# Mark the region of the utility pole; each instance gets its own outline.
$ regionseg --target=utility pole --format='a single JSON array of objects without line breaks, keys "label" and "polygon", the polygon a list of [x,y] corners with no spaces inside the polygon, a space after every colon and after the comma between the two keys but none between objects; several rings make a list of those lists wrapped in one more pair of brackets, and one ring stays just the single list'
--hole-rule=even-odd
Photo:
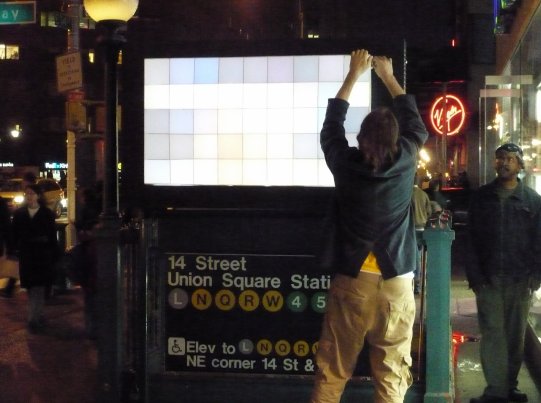
[{"label": "utility pole", "polygon": [[448,107],[447,94],[447,82],[442,82],[442,88],[444,100],[443,105],[444,103],[443,116],[444,120],[442,138],[441,151],[442,173],[444,175],[444,179],[447,171],[447,145],[448,127],[449,123],[448,118],[448,110],[447,105]]},{"label": "utility pole", "polygon": [[[76,242],[76,232],[74,224],[76,217],[76,133],[71,126],[67,115],[66,119],[67,127],[67,162],[68,166],[67,179],[67,188],[68,208],[67,213],[68,223],[66,227],[66,248],[74,246]],[[67,37],[67,52],[79,52],[80,48],[80,27],[79,27],[81,12],[81,0],[71,0],[68,4],[67,15],[70,20],[70,26]],[[73,102],[72,97],[74,91],[69,91],[67,103]]]},{"label": "utility pole", "polygon": [[303,7],[302,0],[298,0],[298,12],[297,16],[298,20],[298,34],[300,39],[304,39],[304,22],[305,20],[304,15],[304,11]]}]

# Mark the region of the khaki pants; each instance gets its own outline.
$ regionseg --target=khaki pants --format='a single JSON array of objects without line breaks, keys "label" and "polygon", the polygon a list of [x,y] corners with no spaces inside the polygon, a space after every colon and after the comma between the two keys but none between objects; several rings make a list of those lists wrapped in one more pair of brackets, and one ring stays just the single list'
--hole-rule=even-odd
[{"label": "khaki pants", "polygon": [[332,282],[316,359],[318,367],[311,403],[338,403],[346,384],[355,369],[357,358],[366,340],[370,346],[370,362],[375,388],[375,402],[383,402],[402,403],[413,378],[410,373],[411,359],[410,353],[415,315],[415,304],[412,279],[396,277],[385,281],[378,275],[361,272],[356,279],[339,274]]}]

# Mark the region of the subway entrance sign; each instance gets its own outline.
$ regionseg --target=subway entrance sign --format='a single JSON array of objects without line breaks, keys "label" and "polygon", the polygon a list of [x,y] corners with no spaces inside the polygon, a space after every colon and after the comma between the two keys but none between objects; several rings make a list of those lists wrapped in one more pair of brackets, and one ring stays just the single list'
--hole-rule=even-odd
[{"label": "subway entrance sign", "polygon": [[230,373],[311,375],[315,373],[315,352],[331,279],[329,274],[316,273],[314,256],[296,255],[222,254],[166,252],[166,311],[165,327],[167,346],[165,365],[168,371],[212,372]]},{"label": "subway entrance sign", "polygon": [[14,2],[0,2],[0,25],[25,24],[31,24],[36,22],[36,1],[16,1]]},{"label": "subway entrance sign", "polygon": [[[148,359],[170,375],[223,374],[278,376],[311,376],[315,374],[315,357],[331,279],[328,269],[319,264],[318,248],[321,243],[321,216],[287,210],[245,210],[232,211],[228,209],[200,210],[180,209],[166,213],[152,224],[154,231],[149,243],[157,246],[149,249],[148,278],[152,278],[150,288],[155,290],[147,300],[149,305],[162,308],[156,318],[149,317],[145,323],[156,323],[156,334],[150,329],[149,340],[161,340],[155,351],[157,355]],[[360,377],[369,375],[367,356],[362,354],[353,375]]]}]

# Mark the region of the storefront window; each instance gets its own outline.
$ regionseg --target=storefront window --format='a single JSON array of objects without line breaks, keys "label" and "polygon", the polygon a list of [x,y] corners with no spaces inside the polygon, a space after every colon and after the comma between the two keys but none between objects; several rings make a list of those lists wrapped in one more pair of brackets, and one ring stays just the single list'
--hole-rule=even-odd
[{"label": "storefront window", "polygon": [[[521,176],[524,183],[541,194],[541,6],[534,16],[516,50],[501,76],[486,76],[486,87],[480,92],[479,105],[480,126],[479,137],[479,185],[485,184],[496,178],[493,166],[494,151],[498,145],[508,142],[512,142],[521,146],[524,152],[525,168]],[[532,327],[541,342],[541,289],[534,294],[529,320]]]},{"label": "storefront window", "polygon": [[[512,98],[507,110],[513,117],[513,125],[510,130],[511,140],[520,144],[524,151],[525,167],[524,182],[541,194],[541,51],[541,9],[539,9],[534,17],[517,50],[508,64],[508,74],[512,76],[531,77],[531,84],[515,86],[521,92],[519,98]],[[533,303],[530,313],[530,323],[541,341],[541,289],[534,293]]]},{"label": "storefront window", "polygon": [[19,46],[15,45],[12,45],[0,44],[0,60],[18,60],[19,58]]}]

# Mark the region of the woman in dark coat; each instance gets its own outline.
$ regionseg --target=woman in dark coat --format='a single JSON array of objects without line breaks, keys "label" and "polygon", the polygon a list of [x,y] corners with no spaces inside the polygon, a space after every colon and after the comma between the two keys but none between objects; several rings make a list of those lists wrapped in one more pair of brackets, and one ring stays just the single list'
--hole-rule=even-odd
[{"label": "woman in dark coat", "polygon": [[43,328],[44,324],[43,311],[46,289],[51,286],[55,277],[54,265],[59,255],[54,213],[45,206],[42,201],[42,189],[37,185],[33,184],[25,187],[25,205],[14,212],[12,224],[12,242],[19,259],[19,266],[21,287],[27,289],[29,304],[28,327],[31,332],[36,332]]}]

